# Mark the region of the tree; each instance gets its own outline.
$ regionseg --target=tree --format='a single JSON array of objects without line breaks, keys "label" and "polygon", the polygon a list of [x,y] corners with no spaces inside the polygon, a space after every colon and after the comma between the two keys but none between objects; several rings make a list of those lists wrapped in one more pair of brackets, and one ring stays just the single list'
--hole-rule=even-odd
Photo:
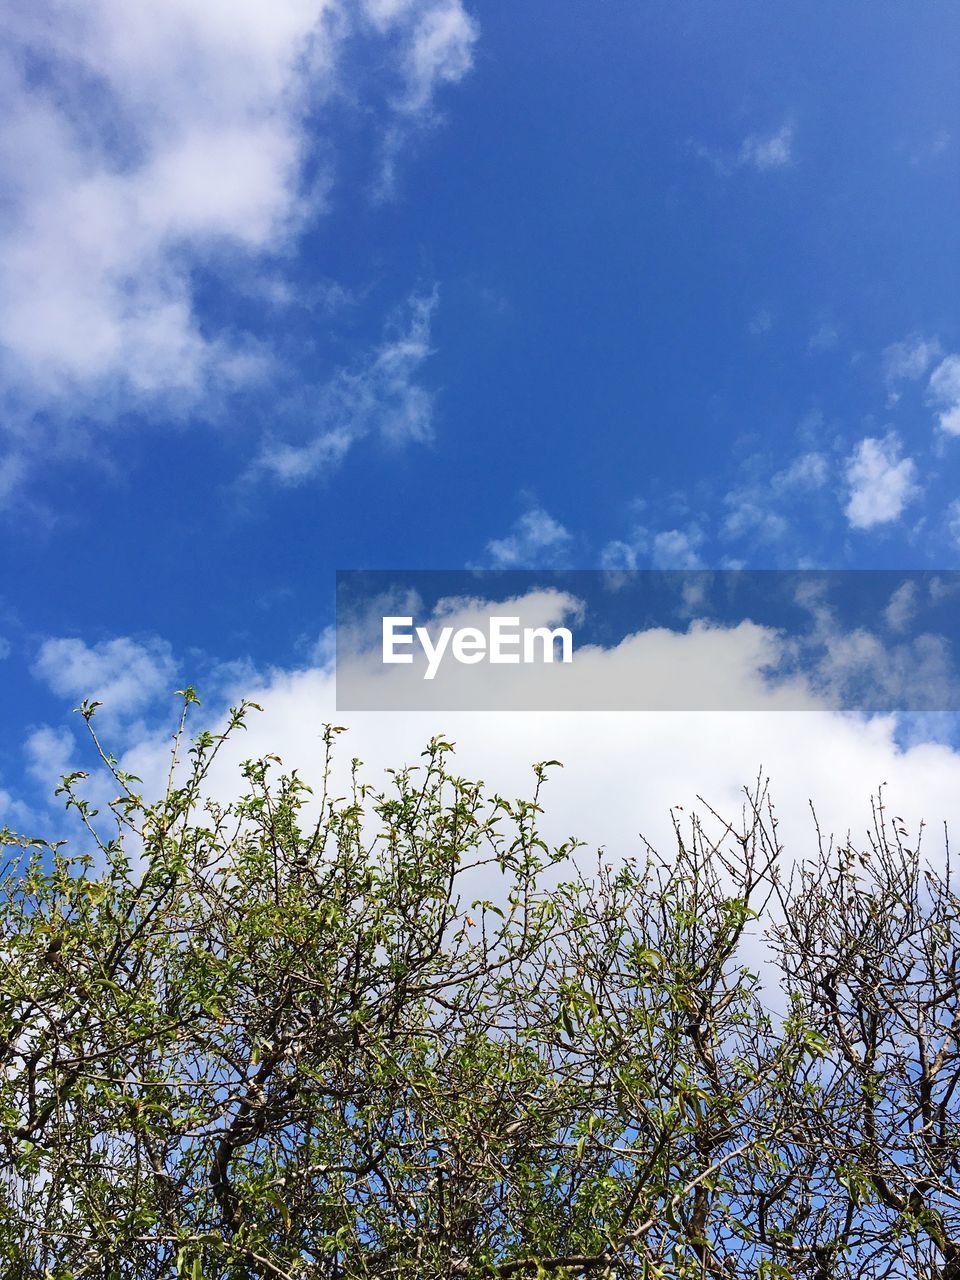
[{"label": "tree", "polygon": [[[543,788],[554,761],[535,766],[531,797],[508,800],[453,772],[450,744],[440,739],[381,791],[355,780],[346,798],[329,791],[337,728],[326,730],[326,765],[316,793],[274,758],[247,763],[238,799],[220,805],[209,798],[209,773],[226,735],[186,739],[187,689],[165,794],[149,803],[95,736],[93,706],[81,708],[119,796],[100,814],[82,794],[83,775],[65,777],[61,793],[85,832],[82,851],[2,833],[9,855],[0,896],[0,1252],[5,1276],[62,1280],[423,1277],[697,1278],[957,1275],[957,917],[949,875],[934,876],[879,809],[875,842],[864,854],[821,847],[790,881],[763,785],[750,792],[736,827],[708,811],[676,828],[676,849],[589,870],[575,841],[551,850],[537,833]],[[232,712],[227,734],[240,732],[251,706]]]}]

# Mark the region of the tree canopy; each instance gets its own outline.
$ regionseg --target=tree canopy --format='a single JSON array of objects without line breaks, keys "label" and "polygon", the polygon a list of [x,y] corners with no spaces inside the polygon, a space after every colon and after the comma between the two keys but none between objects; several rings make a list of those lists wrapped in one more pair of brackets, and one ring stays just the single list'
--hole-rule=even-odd
[{"label": "tree canopy", "polygon": [[[212,800],[209,774],[226,735],[187,737],[188,689],[166,791],[153,801],[104,749],[100,756],[118,795],[98,813],[83,793],[85,775],[66,776],[61,792],[82,833],[68,845],[2,832],[7,859],[0,888],[0,1251],[4,1276],[53,1280],[191,1280],[536,1277],[671,1280],[795,1277],[960,1277],[960,914],[947,851],[933,868],[879,800],[865,848],[817,841],[788,859],[763,785],[748,791],[737,821],[676,815],[674,848],[611,862],[572,841],[550,848],[538,833],[546,779],[556,761],[536,765],[527,799],[506,798],[456,774],[451,744],[435,738],[416,767],[398,769],[379,790],[355,773],[348,795],[333,795],[331,765],[338,729],[325,730],[326,764],[313,788],[274,757],[245,764],[235,800]],[[227,734],[240,733],[250,706],[232,712]],[[99,751],[92,705],[81,708]]]}]

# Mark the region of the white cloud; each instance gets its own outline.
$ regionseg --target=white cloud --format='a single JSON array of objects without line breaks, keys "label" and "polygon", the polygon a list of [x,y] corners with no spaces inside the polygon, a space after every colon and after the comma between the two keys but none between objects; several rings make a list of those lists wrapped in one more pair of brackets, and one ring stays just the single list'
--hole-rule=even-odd
[{"label": "white cloud", "polygon": [[[490,791],[509,797],[530,794],[532,761],[557,758],[566,767],[553,775],[544,795],[546,838],[558,843],[573,834],[587,841],[586,866],[600,845],[610,860],[644,851],[642,834],[667,853],[674,845],[670,806],[695,807],[699,795],[725,817],[735,821],[743,804],[742,788],[768,774],[787,859],[805,854],[815,837],[807,803],[814,803],[826,838],[863,840],[871,824],[870,796],[886,782],[885,804],[915,831],[922,818],[933,832],[956,809],[960,756],[947,745],[916,741],[906,748],[898,744],[893,716],[866,718],[829,711],[814,697],[809,711],[783,711],[798,701],[768,686],[764,674],[782,645],[777,636],[761,627],[642,632],[609,649],[592,649],[589,658],[598,687],[631,687],[638,675],[649,682],[652,663],[709,694],[717,668],[737,681],[755,710],[739,712],[461,712],[441,711],[345,713],[337,708],[332,657],[306,669],[249,676],[230,692],[234,701],[244,694],[265,707],[228,746],[212,784],[223,799],[236,795],[241,761],[276,752],[308,782],[317,781],[324,761],[319,726],[329,722],[350,726],[338,756],[333,794],[343,794],[351,756],[362,758],[364,779],[387,786],[384,770],[419,760],[426,741],[438,732],[457,743],[456,772],[486,780]],[[828,613],[819,614],[817,636],[825,642],[827,678],[837,684],[874,673],[889,692],[914,676],[908,647],[890,652],[865,632],[844,637]],[[169,763],[167,738],[143,731],[123,754],[122,765],[143,778],[147,796],[162,788]],[[29,748],[37,777],[46,782],[71,764],[71,739],[61,731],[45,729]],[[550,619],[567,606],[559,597],[532,603]],[[195,714],[194,728],[218,726],[203,712]],[[113,641],[85,652],[109,651]],[[939,853],[935,838],[928,853]]]},{"label": "white cloud", "polygon": [[383,79],[397,85],[382,127],[430,113],[434,90],[468,71],[476,30],[458,0],[415,0],[367,5],[367,19],[343,0],[171,0],[151,5],[132,0],[91,0],[77,7],[50,0],[12,0],[0,21],[7,52],[0,63],[0,180],[6,190],[0,224],[0,373],[26,410],[66,402],[95,412],[98,398],[111,393],[112,407],[162,396],[202,397],[214,383],[232,385],[264,371],[244,336],[205,328],[197,317],[193,281],[197,265],[216,267],[228,254],[256,262],[285,251],[306,219],[315,214],[326,179],[307,178],[306,161],[328,156],[329,143],[307,119],[312,109],[342,86],[347,33],[365,30]]},{"label": "white cloud", "polygon": [[724,500],[729,509],[722,526],[722,533],[725,538],[736,539],[748,536],[754,541],[775,542],[784,538],[789,530],[789,524],[782,514],[768,507],[765,494],[754,490],[737,490],[725,496]]},{"label": "white cloud", "polygon": [[901,632],[906,631],[916,614],[918,601],[916,584],[911,581],[906,581],[893,592],[884,614],[886,623],[891,630]]},{"label": "white cloud", "polygon": [[601,568],[613,574],[623,571],[634,571],[638,566],[640,549],[645,548],[645,541],[641,532],[641,541],[610,540],[601,550],[600,559]]},{"label": "white cloud", "polygon": [[706,539],[699,525],[692,523],[685,528],[675,528],[654,532],[642,525],[635,526],[628,540],[610,540],[601,550],[600,567],[612,573],[635,570],[645,564],[655,569],[697,569],[703,566],[701,551]]},{"label": "white cloud", "polygon": [[21,485],[26,474],[25,458],[18,452],[12,450],[0,457],[0,508],[4,507]]},{"label": "white cloud", "polygon": [[777,131],[768,135],[752,134],[745,138],[738,153],[738,161],[740,165],[752,167],[760,171],[766,171],[786,166],[791,163],[794,129],[791,123],[787,122]]},{"label": "white cloud", "polygon": [[48,819],[47,815],[39,816],[30,806],[7,790],[0,788],[0,812],[6,825],[12,829],[21,833],[43,829],[43,825]]},{"label": "white cloud", "polygon": [[76,700],[89,699],[103,702],[106,717],[126,718],[146,710],[155,701],[172,693],[177,677],[177,666],[168,643],[155,637],[140,642],[124,636],[89,645],[79,638],[48,638],[40,648],[32,670],[56,694]]},{"label": "white cloud", "polygon": [[[792,121],[786,121],[778,130],[769,134],[752,133],[745,138],[735,152],[708,146],[693,140],[689,144],[692,153],[708,164],[718,176],[729,177],[739,168],[750,168],[760,172],[765,172],[788,166],[793,162],[792,150],[795,130]],[[754,330],[751,325],[751,332],[765,332],[770,325],[763,319],[760,330]]]},{"label": "white cloud", "polygon": [[[11,197],[2,229],[0,333],[7,377],[40,402],[115,381],[133,396],[162,390],[196,392],[232,353],[231,343],[204,336],[194,314],[190,274],[194,258],[225,247],[253,253],[280,246],[303,212],[300,172],[304,141],[300,126],[312,73],[321,72],[333,46],[320,32],[329,3],[286,0],[266,8],[252,0],[193,5],[180,0],[157,6],[94,0],[81,8],[14,5],[5,22],[9,56],[0,79],[4,119],[0,147],[0,170]],[[41,59],[46,73],[30,78],[24,68],[27,59]]]},{"label": "white cloud", "polygon": [[417,4],[415,0],[364,0],[363,8],[367,16],[382,34],[406,21],[410,26],[410,37],[406,44],[402,61],[405,84],[398,106],[408,112],[420,112],[429,106],[438,84],[459,81],[471,67],[473,46],[477,37],[477,25],[464,11],[458,0],[444,0],[428,5]]},{"label": "white cloud", "polygon": [[[651,625],[606,647],[585,641],[580,626],[587,610],[584,603],[566,592],[540,588],[495,603],[496,614],[517,618],[520,627],[572,627],[575,643],[572,664],[494,665],[441,664],[425,683],[426,656],[417,650],[411,664],[382,669],[378,607],[364,630],[338,647],[338,700],[347,709],[434,709],[441,717],[452,707],[494,710],[520,707],[552,712],[559,707],[616,710],[654,709],[709,710],[823,706],[822,700],[795,673],[775,671],[784,647],[777,631],[745,619],[732,626],[717,626],[703,615],[701,583],[691,582],[675,600],[671,625]],[[440,627],[486,629],[492,606],[488,601],[463,596],[441,601],[428,616],[421,605],[414,613],[436,638]]]},{"label": "white cloud", "polygon": [[844,513],[853,528],[866,529],[898,519],[908,503],[918,495],[917,468],[912,459],[900,457],[900,441],[894,432],[883,438],[868,437],[860,441],[848,459],[846,473],[850,494]]},{"label": "white cloud", "polygon": [[25,739],[24,746],[26,770],[31,777],[52,792],[59,784],[61,778],[72,770],[76,744],[73,735],[67,728],[45,725],[32,730]]},{"label": "white cloud", "polygon": [[823,454],[815,451],[811,451],[798,456],[785,468],[775,473],[771,481],[771,487],[778,496],[799,491],[807,491],[823,487],[828,479],[828,464]]},{"label": "white cloud", "polygon": [[820,452],[810,451],[795,458],[789,464],[760,483],[753,483],[736,488],[725,495],[724,502],[727,512],[720,531],[725,538],[734,539],[746,537],[768,543],[783,542],[790,530],[790,524],[784,512],[784,503],[809,494],[825,485],[828,474],[827,460]]},{"label": "white cloud", "polygon": [[[865,838],[871,819],[869,798],[881,783],[888,783],[887,802],[913,829],[923,818],[932,828],[953,812],[960,775],[960,757],[946,746],[924,743],[903,750],[897,744],[893,717],[866,719],[821,710],[778,712],[773,694],[763,712],[613,712],[486,712],[346,713],[337,710],[332,666],[274,673],[245,690],[266,710],[250,718],[248,731],[229,747],[216,785],[225,796],[237,786],[239,761],[275,751],[307,780],[315,779],[323,761],[317,726],[327,722],[349,725],[350,734],[342,744],[340,768],[344,776],[351,756],[363,759],[365,779],[387,784],[383,769],[418,760],[428,738],[441,732],[458,745],[454,768],[464,776],[485,778],[490,789],[508,797],[529,793],[532,761],[556,758],[564,763],[546,788],[544,828],[548,838],[558,842],[573,834],[588,841],[587,862],[599,845],[611,859],[644,851],[640,831],[667,853],[674,845],[669,806],[695,807],[698,794],[731,820],[741,812],[742,790],[762,772],[769,775],[787,857],[803,856],[815,838],[807,802],[813,801],[826,836]],[[164,746],[151,737],[124,758],[126,767],[159,780],[166,761]],[[750,666],[770,657],[753,632],[724,638],[732,660],[741,644],[744,680],[750,680]],[[598,678],[631,678],[626,650],[596,654]],[[674,636],[673,659],[680,664],[690,652],[689,636]],[[701,656],[717,652],[703,636]]]},{"label": "white cloud", "polygon": [[932,372],[928,386],[928,394],[932,403],[940,408],[939,425],[942,430],[951,435],[960,435],[960,354],[950,354]]},{"label": "white cloud", "polygon": [[960,550],[960,499],[955,499],[948,508],[947,513],[947,530],[955,546]]},{"label": "white cloud", "polygon": [[572,542],[572,536],[563,525],[542,508],[533,508],[522,515],[515,523],[511,532],[503,538],[490,540],[485,549],[492,566],[498,568],[514,568],[535,567],[559,563]]},{"label": "white cloud", "polygon": [[356,437],[350,429],[344,428],[327,429],[306,443],[297,445],[274,439],[269,440],[263,447],[260,454],[245,476],[246,481],[252,480],[255,476],[263,473],[282,484],[295,485],[303,482],[317,474],[328,472],[340,464],[354,442]]},{"label": "white cloud", "polygon": [[414,0],[362,0],[363,13],[381,36],[399,28],[407,32],[400,64],[403,84],[391,99],[395,117],[384,132],[378,175],[372,193],[380,199],[390,198],[396,190],[398,159],[412,127],[429,126],[435,119],[432,102],[439,84],[457,82],[471,67],[474,47],[478,34],[477,25],[463,9],[461,0],[437,0],[424,4]]},{"label": "white cloud", "polygon": [[653,537],[651,560],[653,567],[659,569],[692,569],[702,567],[700,549],[704,541],[704,535],[697,526],[692,525],[685,529],[673,529],[659,532]]},{"label": "white cloud", "polygon": [[797,651],[803,655],[803,668],[812,686],[837,705],[874,707],[899,706],[913,713],[948,713],[957,703],[957,681],[951,643],[943,634],[920,631],[915,626],[921,603],[913,581],[907,579],[892,593],[881,619],[891,631],[907,634],[892,643],[870,625],[847,626],[840,621],[835,610],[822,598],[822,583],[800,581],[796,601],[808,609],[814,624],[811,630],[798,636]]},{"label": "white cloud", "polygon": [[284,484],[295,485],[335,468],[358,440],[373,432],[392,445],[428,441],[432,436],[433,395],[416,381],[421,366],[430,355],[430,325],[438,297],[436,288],[429,294],[416,294],[392,317],[382,344],[354,367],[340,370],[328,384],[311,394],[312,404],[306,409],[313,432],[305,439],[287,440],[275,437],[267,440],[244,478],[247,484],[264,475]]},{"label": "white cloud", "polygon": [[933,361],[939,358],[941,351],[939,342],[936,338],[927,339],[919,335],[912,335],[906,340],[892,344],[882,352],[882,363],[884,380],[891,389],[903,380],[915,381],[923,377]]}]

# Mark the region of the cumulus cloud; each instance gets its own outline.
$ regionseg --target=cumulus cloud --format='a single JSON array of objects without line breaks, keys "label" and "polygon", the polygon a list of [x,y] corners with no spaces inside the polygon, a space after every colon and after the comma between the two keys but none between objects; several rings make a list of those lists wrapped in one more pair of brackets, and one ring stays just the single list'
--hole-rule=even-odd
[{"label": "cumulus cloud", "polygon": [[[351,756],[363,759],[365,780],[386,782],[384,770],[417,761],[428,739],[439,732],[457,743],[456,771],[485,779],[492,790],[506,796],[528,794],[534,760],[560,759],[565,767],[546,789],[545,835],[558,843],[573,833],[614,858],[643,851],[641,832],[667,852],[673,843],[670,806],[693,806],[698,795],[731,820],[741,811],[742,788],[768,773],[788,856],[801,856],[815,838],[807,802],[814,802],[825,835],[863,837],[871,821],[869,798],[883,782],[890,786],[887,799],[915,830],[921,819],[935,826],[955,810],[960,757],[949,745],[918,741],[902,746],[894,716],[865,717],[832,711],[815,688],[841,688],[873,679],[888,696],[915,679],[917,658],[935,675],[943,658],[929,637],[887,645],[868,632],[845,633],[821,600],[810,603],[821,654],[804,712],[794,710],[806,676],[791,690],[768,683],[767,672],[785,651],[783,639],[767,628],[751,626],[643,630],[609,647],[593,646],[587,658],[597,688],[626,688],[662,670],[684,689],[700,688],[707,701],[717,670],[740,691],[752,711],[652,711],[458,712],[436,709],[402,713],[338,711],[332,654],[303,669],[248,673],[230,688],[232,702],[245,695],[264,706],[263,714],[251,714],[248,731],[229,744],[212,785],[222,800],[237,794],[240,761],[275,753],[309,782],[317,780],[324,759],[319,725],[346,724],[350,731],[338,767],[334,794],[344,794]],[[70,697],[96,692],[91,680],[109,697],[112,688],[129,708],[130,641],[123,639],[90,646],[77,641],[65,654]],[[166,736],[140,727],[123,752],[122,765],[143,778],[148,796],[163,786],[170,759]],[[28,760],[43,783],[74,764],[73,739],[58,728],[31,735]],[[576,603],[556,593],[541,593],[515,610],[542,623],[570,616]],[[166,700],[146,661],[148,689]],[[443,618],[470,617],[469,602]],[[42,673],[47,678],[58,650],[50,650]],[[198,713],[200,722],[216,729],[218,718]]]},{"label": "cumulus cloud", "polygon": [[960,435],[960,354],[950,354],[932,372],[928,386],[928,394],[931,402],[939,408],[939,426],[945,432],[951,435]]},{"label": "cumulus cloud", "polygon": [[[194,258],[222,246],[254,252],[278,246],[302,213],[299,179],[304,142],[300,126],[311,76],[330,63],[331,39],[322,31],[327,5],[286,0],[267,8],[251,0],[238,3],[141,5],[97,0],[81,7],[14,4],[3,22],[9,50],[0,81],[4,106],[0,166],[9,197],[2,228],[0,334],[7,378],[21,383],[39,400],[118,379],[131,394],[200,388],[200,382],[235,352],[201,332],[193,307],[190,273]],[[44,68],[39,76],[28,71],[31,61]]]},{"label": "cumulus cloud", "polygon": [[170,0],[160,5],[99,0],[72,7],[54,0],[13,0],[0,19],[6,51],[0,63],[0,177],[5,193],[0,219],[0,376],[27,423],[32,411],[64,405],[95,414],[105,396],[110,412],[178,397],[194,404],[214,387],[233,387],[263,376],[270,360],[248,338],[200,317],[195,292],[196,269],[268,262],[291,247],[300,228],[318,211],[332,140],[317,131],[315,108],[342,88],[347,50],[376,41],[370,60],[381,66],[382,133],[429,113],[435,89],[467,72],[477,31],[458,0],[370,0],[358,8],[338,0]]},{"label": "cumulus cloud", "polygon": [[[888,799],[914,830],[922,818],[933,826],[953,812],[960,775],[960,757],[947,746],[921,742],[904,749],[898,744],[894,716],[867,719],[826,710],[780,711],[775,690],[764,701],[761,665],[770,660],[770,648],[754,628],[736,634],[660,637],[657,658],[671,660],[678,672],[693,658],[706,679],[709,663],[722,654],[739,669],[765,709],[739,712],[469,712],[433,711],[394,713],[337,711],[333,665],[269,674],[245,690],[265,709],[250,719],[248,732],[228,749],[216,784],[224,798],[236,788],[239,761],[274,751],[309,781],[322,766],[322,746],[316,726],[328,721],[349,726],[342,757],[343,783],[351,756],[363,759],[365,779],[387,782],[383,771],[417,759],[431,735],[442,733],[457,744],[456,769],[465,776],[483,777],[492,789],[506,796],[528,793],[533,761],[558,758],[564,764],[545,791],[545,834],[557,842],[575,834],[614,858],[643,852],[641,833],[667,852],[673,843],[669,806],[695,807],[698,794],[731,820],[740,812],[744,790],[760,773],[769,775],[788,857],[802,855],[815,839],[808,803],[814,802],[825,836],[863,838],[870,824],[869,798],[883,782],[889,784]],[[594,654],[598,680],[630,679],[651,652],[641,643]],[[167,759],[162,743],[146,738],[125,756],[126,767],[160,780]],[[845,672],[877,655],[861,651],[837,656]]]},{"label": "cumulus cloud", "polygon": [[846,475],[849,487],[849,499],[844,511],[852,528],[865,529],[892,522],[900,517],[906,505],[918,495],[917,468],[912,459],[900,457],[901,447],[895,432],[882,438],[868,437],[860,441],[847,461]]},{"label": "cumulus cloud", "polygon": [[126,718],[142,712],[158,699],[170,695],[176,680],[177,666],[169,644],[155,637],[140,641],[127,637],[118,637],[90,645],[78,638],[49,638],[42,643],[33,666],[34,673],[56,694],[79,701],[86,698],[103,702],[108,716]]},{"label": "cumulus cloud", "polygon": [[431,439],[434,397],[417,379],[420,369],[431,353],[430,340],[431,319],[439,298],[436,288],[428,294],[414,294],[390,320],[382,343],[354,366],[339,370],[327,384],[311,391],[309,408],[305,410],[310,434],[291,440],[274,435],[266,441],[243,479],[248,483],[264,476],[286,485],[297,485],[335,468],[358,440],[374,432],[392,446]]},{"label": "cumulus cloud", "polygon": [[[643,834],[667,853],[673,845],[669,806],[694,807],[700,794],[721,814],[734,820],[743,804],[743,791],[761,772],[769,774],[787,856],[801,856],[816,840],[807,801],[814,801],[825,835],[864,837],[870,821],[869,798],[885,780],[898,809],[914,828],[921,818],[933,824],[954,811],[960,760],[947,746],[922,745],[902,752],[895,741],[892,717],[869,721],[818,711],[715,713],[467,713],[383,715],[361,713],[346,717],[351,727],[345,754],[363,758],[369,778],[383,777],[382,768],[418,758],[429,735],[442,730],[457,744],[456,769],[466,776],[482,777],[502,795],[520,795],[529,792],[532,761],[557,758],[564,763],[543,794],[545,834],[558,842],[573,834],[588,842],[587,863],[600,845],[611,859],[643,852]],[[254,720],[242,752],[276,750],[310,777],[319,766],[319,747],[308,727],[334,715],[332,676],[320,670],[278,676],[256,694],[267,710]]]},{"label": "cumulus cloud", "polygon": [[563,525],[542,508],[533,508],[519,517],[510,533],[502,538],[489,540],[485,550],[490,563],[494,568],[526,568],[557,564],[561,562],[572,541],[572,536]]},{"label": "cumulus cloud", "polygon": [[374,614],[365,630],[337,647],[338,704],[342,710],[434,710],[442,716],[451,708],[494,710],[705,710],[812,707],[823,704],[792,671],[775,670],[785,649],[776,630],[744,618],[731,625],[717,625],[704,614],[697,582],[691,591],[678,592],[667,624],[650,625],[609,644],[590,643],[581,628],[591,606],[567,592],[545,587],[494,603],[466,596],[444,600],[431,611],[416,610],[417,625],[424,624],[436,648],[442,628],[454,632],[466,626],[485,634],[491,614],[514,619],[516,628],[571,629],[570,662],[474,664],[440,660],[431,667],[420,644],[414,646],[412,663],[391,666],[386,673],[381,664],[381,621]]}]

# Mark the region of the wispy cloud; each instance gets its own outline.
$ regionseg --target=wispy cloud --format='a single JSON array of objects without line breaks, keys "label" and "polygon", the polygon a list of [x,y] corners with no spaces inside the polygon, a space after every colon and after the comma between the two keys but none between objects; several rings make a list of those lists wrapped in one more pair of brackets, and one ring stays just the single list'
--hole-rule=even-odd
[{"label": "wispy cloud", "polygon": [[641,567],[650,567],[658,569],[694,569],[703,567],[702,549],[706,539],[702,529],[694,522],[685,527],[653,531],[644,526],[637,526],[628,540],[612,540],[603,547],[600,556],[601,568],[610,571],[634,570]]},{"label": "wispy cloud", "polygon": [[697,525],[692,525],[684,529],[674,529],[658,532],[653,538],[651,554],[651,562],[654,568],[663,569],[692,569],[702,567],[701,548],[704,541],[704,535]]},{"label": "wispy cloud", "polygon": [[729,176],[738,169],[750,169],[763,173],[787,167],[794,162],[793,151],[795,127],[791,120],[787,120],[776,130],[770,133],[754,132],[745,137],[736,150],[713,147],[697,142],[690,143],[693,153],[708,164],[720,176]]},{"label": "wispy cloud", "polygon": [[416,380],[422,366],[431,353],[430,340],[431,320],[439,298],[436,287],[431,292],[415,294],[391,317],[382,343],[353,366],[339,370],[328,383],[311,393],[313,404],[307,437],[292,439],[275,436],[265,441],[242,481],[248,483],[266,475],[281,484],[296,485],[334,469],[358,440],[373,433],[392,445],[429,441],[433,428],[433,395]]},{"label": "wispy cloud", "polygon": [[916,583],[909,580],[902,583],[892,594],[884,613],[884,618],[888,627],[892,630],[898,632],[905,632],[913,621],[916,615],[918,606],[918,593]]},{"label": "wispy cloud", "polygon": [[914,582],[908,580],[893,592],[883,613],[883,623],[897,638],[882,634],[883,629],[861,624],[853,627],[841,621],[836,610],[825,600],[820,584],[802,583],[796,594],[796,603],[809,610],[813,626],[799,638],[804,667],[813,683],[832,700],[845,706],[918,708],[947,707],[956,698],[957,682],[952,644],[945,635],[920,629],[920,615],[924,603]]},{"label": "wispy cloud", "polygon": [[399,159],[410,136],[435,123],[434,98],[439,85],[458,82],[472,66],[474,44],[478,36],[477,24],[465,11],[460,0],[438,0],[425,4],[410,0],[363,0],[362,9],[367,19],[381,36],[402,29],[407,30],[399,63],[401,84],[391,98],[393,116],[383,133],[378,172],[372,192],[378,200],[389,199],[395,194]]},{"label": "wispy cloud", "polygon": [[722,537],[731,540],[746,538],[766,543],[779,542],[786,537],[791,527],[787,514],[791,503],[808,500],[811,493],[824,487],[828,477],[828,461],[819,451],[809,451],[793,459],[788,465],[756,482],[736,487],[723,497],[727,513],[721,527]]},{"label": "wispy cloud", "polygon": [[811,511],[816,511],[815,523],[837,518],[835,502],[828,483],[836,460],[816,447],[774,464],[766,451],[739,460],[737,480],[726,491],[718,484],[700,486],[695,509],[681,494],[673,495],[668,505],[652,513],[644,502],[642,520],[638,520],[626,537],[606,541],[599,554],[600,567],[612,572],[642,568],[698,569],[706,565],[743,568],[743,559],[730,559],[731,544],[738,544],[736,551],[748,550],[751,558],[774,556],[792,565],[804,562],[810,554],[809,535]]},{"label": "wispy cloud", "polygon": [[910,163],[915,166],[921,166],[938,160],[950,149],[952,142],[951,134],[945,129],[941,128],[914,148],[910,155]]},{"label": "wispy cloud", "polygon": [[937,337],[928,338],[915,333],[903,341],[895,343],[885,349],[882,357],[883,377],[888,390],[888,405],[896,404],[900,398],[900,386],[905,382],[919,382],[929,374],[926,389],[926,399],[938,412],[937,421],[940,429],[949,435],[960,435],[960,353],[945,353]]},{"label": "wispy cloud", "polygon": [[949,506],[947,510],[946,517],[947,532],[956,549],[960,551],[960,499],[955,499]]},{"label": "wispy cloud", "polygon": [[519,517],[509,534],[502,538],[492,539],[487,543],[486,552],[489,564],[496,568],[525,568],[561,565],[572,542],[572,536],[562,524],[542,508],[534,507]]},{"label": "wispy cloud", "polygon": [[768,307],[761,307],[754,314],[748,324],[748,331],[751,336],[758,337],[768,334],[774,326],[774,315]]},{"label": "wispy cloud", "polygon": [[931,401],[939,409],[938,422],[941,429],[949,435],[960,435],[960,354],[950,354],[932,372],[928,386],[928,394]]},{"label": "wispy cloud", "polygon": [[403,29],[405,36],[398,62],[403,82],[401,91],[393,101],[397,109],[409,114],[416,114],[430,108],[438,85],[459,81],[472,67],[473,48],[478,36],[478,25],[464,10],[459,0],[434,0],[426,4],[418,0],[363,0],[362,7],[365,16],[381,35],[388,35]]},{"label": "wispy cloud", "polygon": [[809,351],[813,353],[826,353],[834,350],[839,346],[840,334],[836,326],[830,320],[823,320],[809,337],[807,346]]},{"label": "wispy cloud", "polygon": [[898,402],[901,394],[900,387],[905,382],[916,382],[925,376],[932,363],[940,358],[942,350],[938,339],[913,334],[902,341],[891,344],[883,351],[881,359],[883,377],[888,393],[888,405],[892,406]]},{"label": "wispy cloud", "polygon": [[895,387],[897,383],[907,380],[917,380],[923,377],[933,362],[942,354],[938,338],[927,338],[918,334],[913,334],[902,341],[894,343],[885,348],[881,357],[885,382],[891,387]]},{"label": "wispy cloud", "polygon": [[794,137],[794,126],[788,120],[776,131],[769,134],[751,134],[743,140],[738,153],[737,160],[740,165],[751,167],[761,172],[784,167],[793,162],[792,149]]}]

